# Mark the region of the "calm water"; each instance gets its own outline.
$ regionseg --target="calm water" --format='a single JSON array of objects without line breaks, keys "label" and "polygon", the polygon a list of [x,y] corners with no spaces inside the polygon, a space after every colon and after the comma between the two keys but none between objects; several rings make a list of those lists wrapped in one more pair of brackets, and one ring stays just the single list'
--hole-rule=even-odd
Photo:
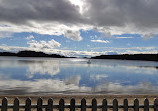
[{"label": "calm water", "polygon": [[6,57],[0,57],[0,94],[56,94],[60,93],[61,94],[72,94],[70,93],[77,94],[114,94],[157,94],[158,90],[158,62],[140,61],[133,61],[111,60],[91,60],[91,64],[87,64],[88,59],[64,59],[42,58],[28,58]]}]

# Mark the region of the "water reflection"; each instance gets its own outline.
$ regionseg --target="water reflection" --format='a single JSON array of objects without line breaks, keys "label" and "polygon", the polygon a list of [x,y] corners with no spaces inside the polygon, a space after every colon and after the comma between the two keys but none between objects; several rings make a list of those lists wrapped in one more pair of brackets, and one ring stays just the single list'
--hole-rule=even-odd
[{"label": "water reflection", "polygon": [[69,81],[64,81],[53,79],[55,80],[51,79],[39,79],[32,81],[25,81],[10,79],[4,80],[6,79],[1,78],[0,81],[0,94],[19,94],[17,95],[22,94],[47,94],[58,93],[69,92],[67,93],[76,92],[83,92],[88,91],[89,88],[87,87],[80,87],[76,84],[74,84],[74,81],[77,81],[78,79],[71,82],[72,81],[67,82]]},{"label": "water reflection", "polygon": [[139,84],[135,85],[130,85],[126,86],[125,84],[125,86],[120,84],[121,83],[115,83],[109,82],[107,83],[98,85],[98,86],[93,89],[94,92],[105,94],[156,94],[158,90],[158,87],[157,86],[153,86],[152,83],[148,82],[140,82]]},{"label": "water reflection", "polygon": [[109,77],[108,76],[107,74],[96,74],[94,75],[90,75],[90,79],[95,80],[99,80],[105,78]]},{"label": "water reflection", "polygon": [[[60,71],[59,67],[59,63],[58,62],[60,61],[36,61],[32,62],[28,64],[27,63],[28,67],[26,72],[28,72],[26,74],[28,78],[33,78],[34,74],[42,74],[40,75],[48,74],[52,76],[53,76],[59,73]],[[25,62],[24,60],[23,62]]]},{"label": "water reflection", "polygon": [[2,60],[0,66],[2,68],[19,68],[19,69],[23,67],[24,68],[26,68],[26,76],[30,78],[32,78],[34,75],[35,74],[45,75],[46,74],[53,76],[60,72],[59,65],[59,60],[55,60],[51,61],[46,60],[34,59],[36,60],[30,59],[32,60],[27,59],[23,60],[20,59],[20,60],[16,58],[14,61],[12,60],[13,61],[9,60]]},{"label": "water reflection", "polygon": [[99,94],[156,94],[158,91],[158,67],[157,69],[158,63],[156,62],[132,61],[107,60],[91,60],[91,64],[87,64],[87,59],[63,59],[41,58],[30,58],[0,57],[0,94],[49,94],[60,93],[69,94],[73,93],[92,94],[94,93]]},{"label": "water reflection", "polygon": [[27,81],[15,80],[11,79],[7,80],[1,78],[0,81],[0,85],[1,89],[0,90],[0,94],[40,94],[53,94],[60,93],[60,94],[64,93],[68,94],[75,93],[73,94],[83,93],[94,94],[92,93],[107,94],[156,94],[158,90],[158,88],[157,86],[153,86],[151,83],[147,82],[143,82],[139,84],[134,86],[132,85],[124,86],[119,83],[115,83],[109,82],[102,84],[99,85],[95,87],[91,87],[79,86],[78,81],[79,80],[78,77],[74,77],[73,79],[75,80],[71,81],[66,81],[47,79],[40,79],[32,81]]}]

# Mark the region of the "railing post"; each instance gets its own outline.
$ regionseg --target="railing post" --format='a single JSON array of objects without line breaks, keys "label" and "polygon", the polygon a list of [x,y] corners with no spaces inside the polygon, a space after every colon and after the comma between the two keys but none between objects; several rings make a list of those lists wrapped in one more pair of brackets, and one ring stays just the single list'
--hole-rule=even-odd
[{"label": "railing post", "polygon": [[6,97],[2,99],[2,107],[1,111],[7,111],[8,103],[8,101]]},{"label": "railing post", "polygon": [[37,111],[42,111],[42,106],[43,102],[42,98],[38,98],[37,103]]},{"label": "railing post", "polygon": [[144,104],[144,111],[149,111],[149,100],[146,98],[145,97]]},{"label": "railing post", "polygon": [[83,98],[81,101],[81,111],[86,111],[86,100]]},{"label": "railing post", "polygon": [[19,111],[19,99],[17,97],[14,101],[13,111]]},{"label": "railing post", "polygon": [[46,111],[53,111],[53,101],[50,97],[48,101],[48,107],[47,105]]},{"label": "railing post", "polygon": [[126,111],[128,111],[128,100],[126,99],[124,99],[124,106],[123,110]]},{"label": "railing post", "polygon": [[92,100],[92,111],[97,111],[97,102],[95,98],[93,99]]},{"label": "railing post", "polygon": [[[97,111],[97,107],[102,108],[102,111],[107,111],[108,107],[112,108],[111,107],[111,105],[109,106],[106,99],[103,99],[102,104],[101,106],[97,106],[97,101],[94,97],[94,99],[92,99],[92,106],[86,106],[86,99],[82,99],[81,102],[81,106],[76,105],[75,100],[73,97],[70,101],[70,105],[66,105],[65,107],[65,103],[64,99],[60,99],[59,104],[59,107],[55,107],[58,106],[58,105],[53,106],[53,101],[50,97],[48,100],[48,105],[43,106],[43,102],[42,98],[38,98],[37,103],[37,107],[36,105],[37,111],[42,111],[43,107],[45,107],[45,110],[48,111],[53,111],[53,107],[55,108],[59,108],[59,111],[64,111],[65,108],[70,108],[70,111],[75,111],[76,107],[79,108],[77,107],[81,108],[81,111],[86,111],[86,108],[88,108],[92,107],[92,111]],[[31,106],[31,99],[29,98],[26,99],[25,104],[26,105],[20,104],[18,103],[20,103],[18,98],[15,98],[13,104],[9,104],[9,107],[8,105],[8,101],[6,97],[2,99],[2,103],[0,107],[1,107],[1,111],[7,111],[9,108],[14,111],[19,111],[20,108],[25,108],[25,111],[31,111],[31,108],[36,106]],[[144,111],[149,111],[149,108],[154,108],[154,111],[158,111],[158,99],[156,99],[154,100],[154,104],[150,105],[149,106],[149,101],[146,97],[144,101],[144,107],[143,105],[139,106],[139,100],[137,99],[134,100],[134,105],[130,106],[130,108],[134,108],[134,111],[139,111],[139,108],[144,108]],[[115,99],[113,101],[113,107],[112,105],[113,111],[118,111],[119,108],[123,108],[123,111],[128,111],[129,108],[128,103],[128,99],[124,99],[123,103],[123,107],[122,105],[118,105],[118,101],[119,100]]]},{"label": "railing post", "polygon": [[139,111],[139,101],[140,100],[136,99],[134,101],[134,111]]},{"label": "railing post", "polygon": [[113,102],[113,111],[118,111],[118,103],[117,99],[114,99]]},{"label": "railing post", "polygon": [[102,104],[102,111],[107,111],[107,100],[105,99],[103,99]]},{"label": "railing post", "polygon": [[154,102],[154,111],[158,111],[158,99],[155,99]]},{"label": "railing post", "polygon": [[65,104],[64,99],[60,99],[59,104],[59,111],[64,111],[64,106]]},{"label": "railing post", "polygon": [[29,98],[27,98],[25,104],[25,111],[31,111],[31,99]]},{"label": "railing post", "polygon": [[75,98],[71,99],[70,104],[70,111],[75,111],[75,99],[73,99]]}]

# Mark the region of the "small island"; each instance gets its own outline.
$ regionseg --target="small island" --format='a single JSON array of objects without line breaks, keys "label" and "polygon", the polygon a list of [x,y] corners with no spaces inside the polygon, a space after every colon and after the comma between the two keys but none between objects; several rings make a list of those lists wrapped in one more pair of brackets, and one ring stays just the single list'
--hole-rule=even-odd
[{"label": "small island", "polygon": [[90,58],[95,59],[110,59],[125,60],[138,60],[153,61],[158,61],[158,54],[122,54],[120,55],[103,55],[92,57]]},{"label": "small island", "polygon": [[55,54],[47,54],[43,52],[29,51],[19,51],[18,53],[6,52],[0,52],[0,56],[11,56],[24,57],[47,57],[60,58],[69,58],[61,55]]}]

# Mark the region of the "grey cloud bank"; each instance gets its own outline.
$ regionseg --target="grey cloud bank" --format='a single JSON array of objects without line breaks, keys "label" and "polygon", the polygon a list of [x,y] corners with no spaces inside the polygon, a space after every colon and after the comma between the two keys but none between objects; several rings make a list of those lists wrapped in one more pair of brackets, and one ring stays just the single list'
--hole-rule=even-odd
[{"label": "grey cloud bank", "polygon": [[[14,28],[14,32],[18,32],[21,28],[25,28],[19,32],[29,32],[33,31],[37,33],[43,33],[39,28],[43,27],[42,28],[43,32],[47,34],[56,35],[56,34],[61,35],[63,34],[69,38],[77,41],[82,40],[79,30],[82,29],[87,30],[92,28],[97,27],[98,31],[102,31],[106,33],[116,34],[129,33],[135,33],[142,34],[142,36],[149,38],[157,34],[158,28],[157,29],[158,23],[157,21],[158,17],[158,6],[157,8],[158,0],[118,0],[81,0],[83,3],[82,9],[82,13],[80,13],[80,7],[71,3],[69,0],[44,0],[46,1],[40,0],[22,0],[24,1],[18,0],[0,0],[0,24],[4,25],[8,25],[12,27],[6,27],[0,28],[0,31],[10,31],[16,26],[21,26]],[[59,28],[59,24],[67,27]],[[74,35],[67,33],[71,31],[75,33]],[[52,27],[57,27],[53,29],[56,31],[52,31]],[[102,28],[102,30],[99,29]]]},{"label": "grey cloud bank", "polygon": [[84,6],[83,13],[82,15],[79,11],[79,7],[75,5],[71,4],[72,3],[68,0],[44,0],[46,1],[40,0],[22,0],[24,1],[18,0],[1,0],[0,3],[0,20],[3,21],[10,22],[15,24],[18,23],[22,23],[22,24],[26,23],[30,20],[41,21],[43,22],[50,21],[60,22],[65,24],[70,23],[84,23],[91,24],[99,26],[122,26],[126,24],[133,24],[142,27],[157,27],[158,25],[157,19],[158,17],[158,6],[157,8],[158,1],[156,0],[149,0],[151,1],[145,0],[96,0],[85,0],[84,2]]},{"label": "grey cloud bank", "polygon": [[19,0],[1,0],[0,3],[0,20],[3,21],[10,22],[16,24],[22,24],[26,23],[26,25],[29,20],[45,21],[49,21],[66,22],[70,23],[74,22],[79,21],[81,17],[79,12],[78,11],[78,7],[75,7],[77,6],[71,4],[69,1],[61,0],[44,0],[46,1],[40,0]]},{"label": "grey cloud bank", "polygon": [[87,14],[91,19],[94,23],[98,23],[95,25],[113,26],[122,26],[126,24],[133,24],[140,27],[153,27],[158,25],[157,19],[158,17],[158,6],[157,8],[158,1],[156,0],[117,0],[87,0],[87,5],[89,5],[89,9]]}]

